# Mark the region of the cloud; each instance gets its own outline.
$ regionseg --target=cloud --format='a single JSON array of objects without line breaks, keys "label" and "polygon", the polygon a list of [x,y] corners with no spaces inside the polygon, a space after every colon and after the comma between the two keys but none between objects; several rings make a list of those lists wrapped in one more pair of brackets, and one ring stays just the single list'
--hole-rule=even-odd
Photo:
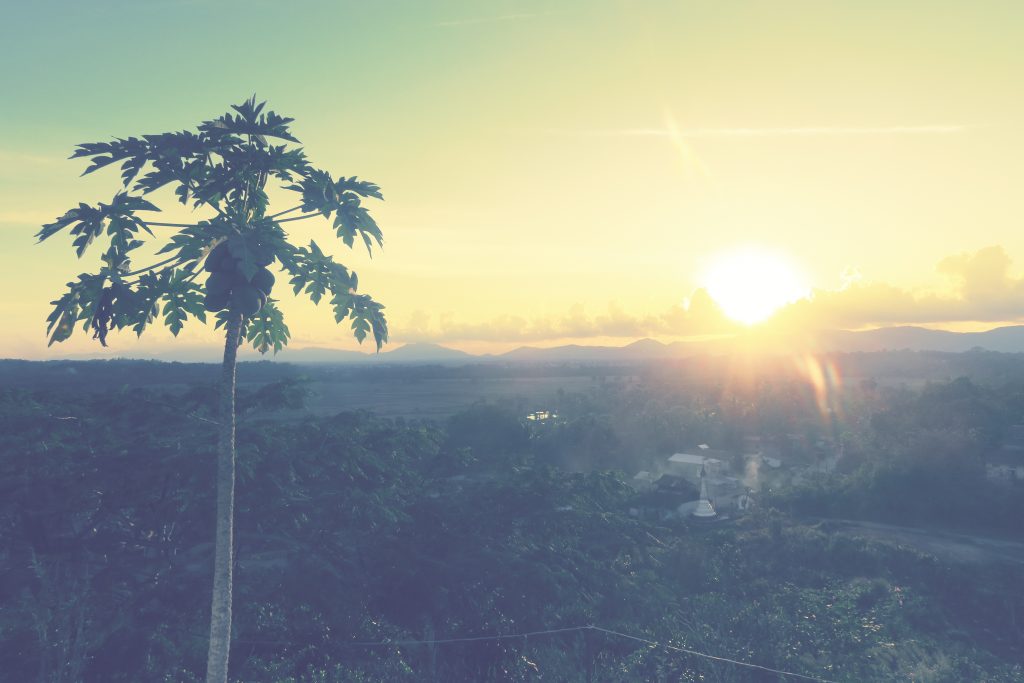
[{"label": "cloud", "polygon": [[494,16],[451,20],[436,22],[433,26],[440,27],[453,27],[475,25],[511,21],[526,20],[530,20],[553,15],[558,14],[558,12],[550,11],[545,12],[533,13],[519,13]]},{"label": "cloud", "polygon": [[48,166],[57,165],[65,160],[59,158],[8,150],[0,149],[0,163],[7,164],[28,164],[40,166]]},{"label": "cloud", "polygon": [[[843,329],[906,324],[935,324],[965,322],[1010,322],[1024,320],[1024,279],[1011,276],[1011,258],[1001,246],[990,246],[977,251],[950,256],[938,263],[938,271],[951,280],[952,290],[947,294],[923,293],[883,283],[866,281],[858,271],[848,269],[843,275],[843,286],[836,290],[814,290],[810,297],[785,306],[765,323],[766,327],[789,331]],[[705,289],[699,288],[682,305],[675,305],[658,314],[635,315],[612,303],[603,313],[591,314],[580,304],[558,316],[528,318],[516,315],[501,315],[479,322],[463,322],[450,314],[435,316],[421,311],[393,325],[394,336],[404,341],[443,342],[484,341],[488,342],[527,343],[567,339],[664,337],[669,338],[732,334],[746,328],[727,318]]]},{"label": "cloud", "polygon": [[971,253],[964,253],[944,258],[936,269],[952,281],[953,292],[945,295],[916,292],[882,283],[865,282],[857,278],[850,279],[845,287],[839,290],[816,290],[809,299],[798,301],[779,312],[775,317],[780,323],[815,328],[854,328],[877,325],[925,323],[980,322],[1011,322],[1024,319],[1024,279],[1010,276],[1011,258],[1001,246],[990,246]]},{"label": "cloud", "polygon": [[971,130],[973,126],[958,124],[938,124],[930,125],[856,126],[821,126],[753,128],[749,127],[695,128],[646,128],[590,129],[573,130],[567,129],[550,129],[546,132],[551,134],[593,137],[643,137],[695,139],[702,138],[758,138],[791,137],[855,136],[878,135],[943,135],[960,133]]},{"label": "cloud", "polygon": [[682,305],[674,305],[660,314],[644,315],[630,314],[616,304],[610,304],[605,312],[592,315],[581,305],[575,305],[562,315],[529,319],[523,316],[501,315],[482,322],[467,323],[459,321],[449,314],[435,317],[421,311],[416,313],[405,322],[392,325],[396,337],[408,342],[457,342],[476,341],[525,343],[559,339],[581,339],[602,337],[633,338],[652,336],[693,336],[734,332],[740,327],[726,317],[704,289],[699,289]]},{"label": "cloud", "polygon": [[61,212],[47,212],[36,210],[0,210],[0,225],[30,226],[34,228],[43,224],[53,221],[55,216],[59,215]]}]

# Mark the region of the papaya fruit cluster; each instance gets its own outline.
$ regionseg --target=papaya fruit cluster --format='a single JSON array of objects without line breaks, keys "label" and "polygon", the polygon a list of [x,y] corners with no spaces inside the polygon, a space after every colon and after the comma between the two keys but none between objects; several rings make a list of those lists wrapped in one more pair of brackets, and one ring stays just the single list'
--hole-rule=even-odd
[{"label": "papaya fruit cluster", "polygon": [[208,311],[215,312],[228,308],[247,317],[255,315],[265,305],[275,282],[274,275],[266,268],[274,259],[269,253],[257,253],[256,258],[257,269],[251,279],[246,278],[239,267],[239,261],[232,256],[226,243],[221,243],[211,251],[206,260],[204,268],[210,273],[206,282],[205,306]]}]

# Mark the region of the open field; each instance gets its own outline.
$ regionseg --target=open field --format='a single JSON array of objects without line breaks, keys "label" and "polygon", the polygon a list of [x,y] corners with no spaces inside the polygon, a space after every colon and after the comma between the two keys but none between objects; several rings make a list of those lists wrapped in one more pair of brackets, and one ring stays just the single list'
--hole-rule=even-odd
[{"label": "open field", "polygon": [[926,529],[859,520],[830,519],[822,521],[821,529],[833,533],[843,533],[850,536],[879,540],[912,548],[946,562],[961,564],[1024,564],[1024,543],[1017,540],[966,534],[934,529]]},{"label": "open field", "polygon": [[397,378],[381,379],[346,379],[336,378],[312,381],[310,387],[314,394],[308,402],[307,411],[296,411],[296,415],[312,413],[319,416],[354,410],[367,410],[383,417],[401,417],[409,419],[443,419],[474,403],[482,401],[511,402],[520,406],[526,412],[546,408],[561,390],[568,393],[585,391],[597,385],[593,378],[576,376],[555,377],[492,377],[488,378],[446,377],[413,380]]},{"label": "open field", "polygon": [[[479,401],[511,402],[524,412],[546,408],[561,390],[566,393],[584,392],[598,386],[608,375],[624,372],[605,368],[590,370],[571,365],[555,366],[480,367],[404,366],[365,368],[340,365],[297,365],[265,363],[240,363],[237,375],[240,391],[251,391],[272,382],[293,378],[305,379],[312,394],[305,410],[275,412],[275,417],[325,416],[347,411],[366,410],[383,417],[400,417],[408,419],[443,419]],[[113,360],[103,361],[33,363],[22,361],[0,361],[0,385],[28,389],[56,390],[73,394],[123,388],[144,387],[177,393],[209,384],[212,393],[220,369],[214,364]]]}]

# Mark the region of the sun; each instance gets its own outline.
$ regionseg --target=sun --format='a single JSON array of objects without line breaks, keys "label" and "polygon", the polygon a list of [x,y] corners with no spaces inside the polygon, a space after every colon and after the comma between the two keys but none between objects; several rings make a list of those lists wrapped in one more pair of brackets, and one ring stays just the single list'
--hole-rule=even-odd
[{"label": "sun", "polygon": [[743,324],[752,325],[764,321],[782,306],[807,296],[808,292],[797,269],[784,255],[764,247],[746,247],[725,252],[714,259],[702,279],[702,284],[726,316]]}]

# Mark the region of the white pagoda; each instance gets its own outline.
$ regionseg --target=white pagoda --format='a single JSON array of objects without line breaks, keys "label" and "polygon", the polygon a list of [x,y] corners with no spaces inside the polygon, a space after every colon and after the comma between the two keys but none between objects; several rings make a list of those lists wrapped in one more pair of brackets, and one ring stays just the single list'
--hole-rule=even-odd
[{"label": "white pagoda", "polygon": [[700,472],[700,498],[697,505],[691,513],[692,516],[701,519],[711,519],[716,518],[717,514],[708,497],[707,491],[706,476],[703,466]]}]

